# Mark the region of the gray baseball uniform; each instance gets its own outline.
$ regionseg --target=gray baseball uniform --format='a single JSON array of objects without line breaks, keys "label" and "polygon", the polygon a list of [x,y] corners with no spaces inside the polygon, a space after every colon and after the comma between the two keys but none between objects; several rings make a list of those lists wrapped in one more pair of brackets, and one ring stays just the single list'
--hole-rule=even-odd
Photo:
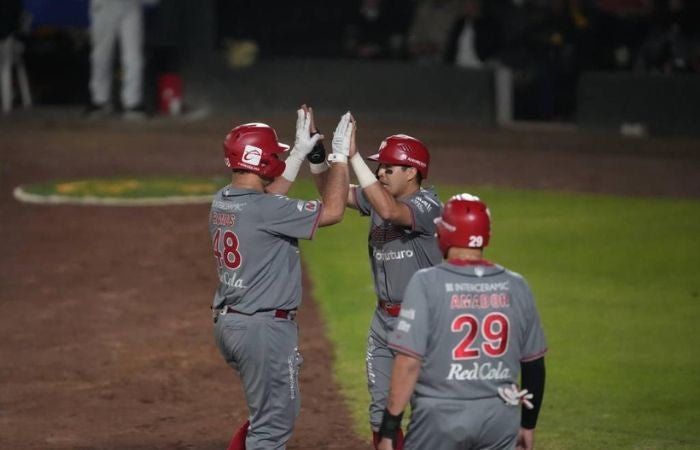
[{"label": "gray baseball uniform", "polygon": [[298,339],[297,325],[293,320],[295,311],[301,303],[301,273],[298,239],[311,239],[317,227],[322,205],[317,201],[307,201],[226,186],[215,195],[209,218],[209,226],[220,282],[212,303],[216,311],[214,333],[219,350],[229,365],[239,372],[248,404],[250,425],[246,442],[247,449],[284,449],[291,435],[300,406],[298,383],[298,369],[302,361],[297,345]]},{"label": "gray baseball uniform", "polygon": [[519,408],[508,406],[498,397],[497,387],[519,382],[520,363],[542,357],[547,350],[546,341],[532,294],[522,276],[486,261],[470,263],[451,261],[417,272],[408,285],[398,323],[389,340],[389,348],[423,360],[412,403],[412,414],[404,449],[425,449],[446,450],[470,448],[510,449],[514,447],[519,427]]},{"label": "gray baseball uniform", "polygon": [[[443,259],[435,237],[436,227],[433,220],[442,213],[442,205],[433,189],[422,188],[407,197],[398,199],[410,208],[413,218],[413,224],[409,227],[397,226],[383,220],[372,207],[360,188],[355,188],[354,193],[360,214],[371,216],[368,248],[374,283],[375,292],[379,300],[398,307],[402,301],[406,287],[411,277],[417,270],[437,264]],[[369,409],[371,427],[376,431],[380,426],[390,386],[390,379],[394,353],[387,346],[389,333],[395,325],[397,318],[378,306],[373,316],[369,332],[366,358],[368,385],[371,401]]]}]

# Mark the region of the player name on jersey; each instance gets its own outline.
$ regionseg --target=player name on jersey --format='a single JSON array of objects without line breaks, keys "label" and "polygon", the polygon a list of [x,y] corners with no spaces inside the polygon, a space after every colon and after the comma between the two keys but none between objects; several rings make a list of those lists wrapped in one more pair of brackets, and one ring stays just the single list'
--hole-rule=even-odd
[{"label": "player name on jersey", "polygon": [[494,309],[510,307],[510,299],[508,293],[495,293],[489,294],[484,293],[480,294],[452,294],[450,301],[450,309],[483,309],[490,308]]},{"label": "player name on jersey", "polygon": [[235,223],[235,216],[232,214],[228,214],[217,212],[212,212],[211,222],[215,225],[219,225],[232,227]]}]

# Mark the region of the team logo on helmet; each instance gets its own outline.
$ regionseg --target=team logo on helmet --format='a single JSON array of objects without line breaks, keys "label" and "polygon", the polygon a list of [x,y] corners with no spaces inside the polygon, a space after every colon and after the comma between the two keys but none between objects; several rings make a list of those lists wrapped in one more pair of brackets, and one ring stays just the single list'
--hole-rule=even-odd
[{"label": "team logo on helmet", "polygon": [[263,152],[260,148],[250,145],[246,145],[243,152],[242,161],[248,164],[255,166],[259,166]]}]

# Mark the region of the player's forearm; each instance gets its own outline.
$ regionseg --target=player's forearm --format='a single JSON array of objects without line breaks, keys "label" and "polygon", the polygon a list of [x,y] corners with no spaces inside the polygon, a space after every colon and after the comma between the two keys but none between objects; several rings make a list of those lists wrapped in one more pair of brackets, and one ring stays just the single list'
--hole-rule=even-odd
[{"label": "player's forearm", "polygon": [[535,360],[521,363],[521,387],[534,395],[531,401],[534,407],[533,409],[522,408],[521,426],[526,429],[535,429],[544,394],[546,373],[545,369],[544,356]]},{"label": "player's forearm", "polygon": [[387,409],[391,414],[396,415],[400,414],[405,408],[409,401],[413,393],[418,377],[420,373],[421,361],[415,358],[402,354],[397,354],[394,360],[391,379],[390,392],[387,404]]},{"label": "player's forearm", "polygon": [[351,165],[367,199],[379,216],[384,220],[399,225],[412,225],[412,216],[407,206],[397,201],[381,184],[377,179],[374,173],[369,169],[364,160],[358,152],[351,157]]},{"label": "player's forearm", "polygon": [[321,171],[323,172],[314,173],[312,169],[314,183],[317,189],[318,193],[322,196],[324,195],[328,175],[327,170]]},{"label": "player's forearm", "polygon": [[348,194],[349,180],[347,164],[337,162],[332,164],[329,170],[323,195],[323,207],[319,223],[320,226],[324,226],[339,223],[342,219]]},{"label": "player's forearm", "polygon": [[377,213],[381,218],[394,224],[407,226],[412,225],[412,217],[409,208],[404,204],[398,201],[378,182],[364,188],[363,191],[369,202]]},{"label": "player's forearm", "polygon": [[356,189],[358,189],[358,185],[350,184],[347,199],[346,206],[357,210],[358,208],[356,194]]}]

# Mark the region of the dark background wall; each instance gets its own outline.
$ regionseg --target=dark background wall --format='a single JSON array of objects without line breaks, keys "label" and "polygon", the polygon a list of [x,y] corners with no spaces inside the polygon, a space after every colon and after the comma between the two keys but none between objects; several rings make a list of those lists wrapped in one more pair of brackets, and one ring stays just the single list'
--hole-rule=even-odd
[{"label": "dark background wall", "polygon": [[[157,15],[151,10],[147,16],[147,50],[149,59],[146,91],[153,104],[156,74],[162,70],[179,70],[185,77],[185,100],[217,109],[236,109],[253,112],[268,109],[288,110],[305,101],[329,109],[349,109],[391,117],[410,117],[420,120],[458,120],[468,124],[491,125],[495,123],[494,86],[491,70],[465,70],[441,63],[423,64],[405,59],[367,60],[348,58],[342,51],[343,20],[357,4],[354,0],[331,2],[320,0],[285,2],[266,0],[251,2],[207,0],[162,0]],[[567,119],[583,127],[617,132],[623,124],[639,124],[652,135],[700,135],[700,74],[653,74],[619,70],[605,72],[583,71],[578,79],[573,116]],[[40,104],[83,103],[87,90],[89,43],[86,18],[87,0],[24,0],[25,4],[40,11],[31,34],[26,37],[27,51],[25,55],[36,102]],[[244,40],[255,37],[257,52],[250,67],[233,67],[227,54],[231,40]],[[522,89],[522,79],[515,76],[515,104],[516,120],[523,105],[535,102]],[[396,26],[406,27],[415,2],[391,0],[400,12]]]},{"label": "dark background wall", "polygon": [[268,110],[295,110],[302,102],[333,111],[349,110],[388,117],[430,121],[459,120],[475,125],[492,125],[494,116],[492,71],[488,70],[465,70],[443,65],[417,65],[406,62],[285,58],[260,61],[250,67],[233,70],[221,64],[212,66],[211,70],[193,75],[188,86],[191,95],[205,99],[216,109],[235,109],[247,112],[256,112]]},{"label": "dark background wall", "polygon": [[577,95],[577,123],[582,127],[617,131],[626,124],[634,126],[639,125],[652,135],[693,135],[700,136],[700,76],[679,74],[671,75],[649,74],[589,72],[583,74],[580,80]]}]

